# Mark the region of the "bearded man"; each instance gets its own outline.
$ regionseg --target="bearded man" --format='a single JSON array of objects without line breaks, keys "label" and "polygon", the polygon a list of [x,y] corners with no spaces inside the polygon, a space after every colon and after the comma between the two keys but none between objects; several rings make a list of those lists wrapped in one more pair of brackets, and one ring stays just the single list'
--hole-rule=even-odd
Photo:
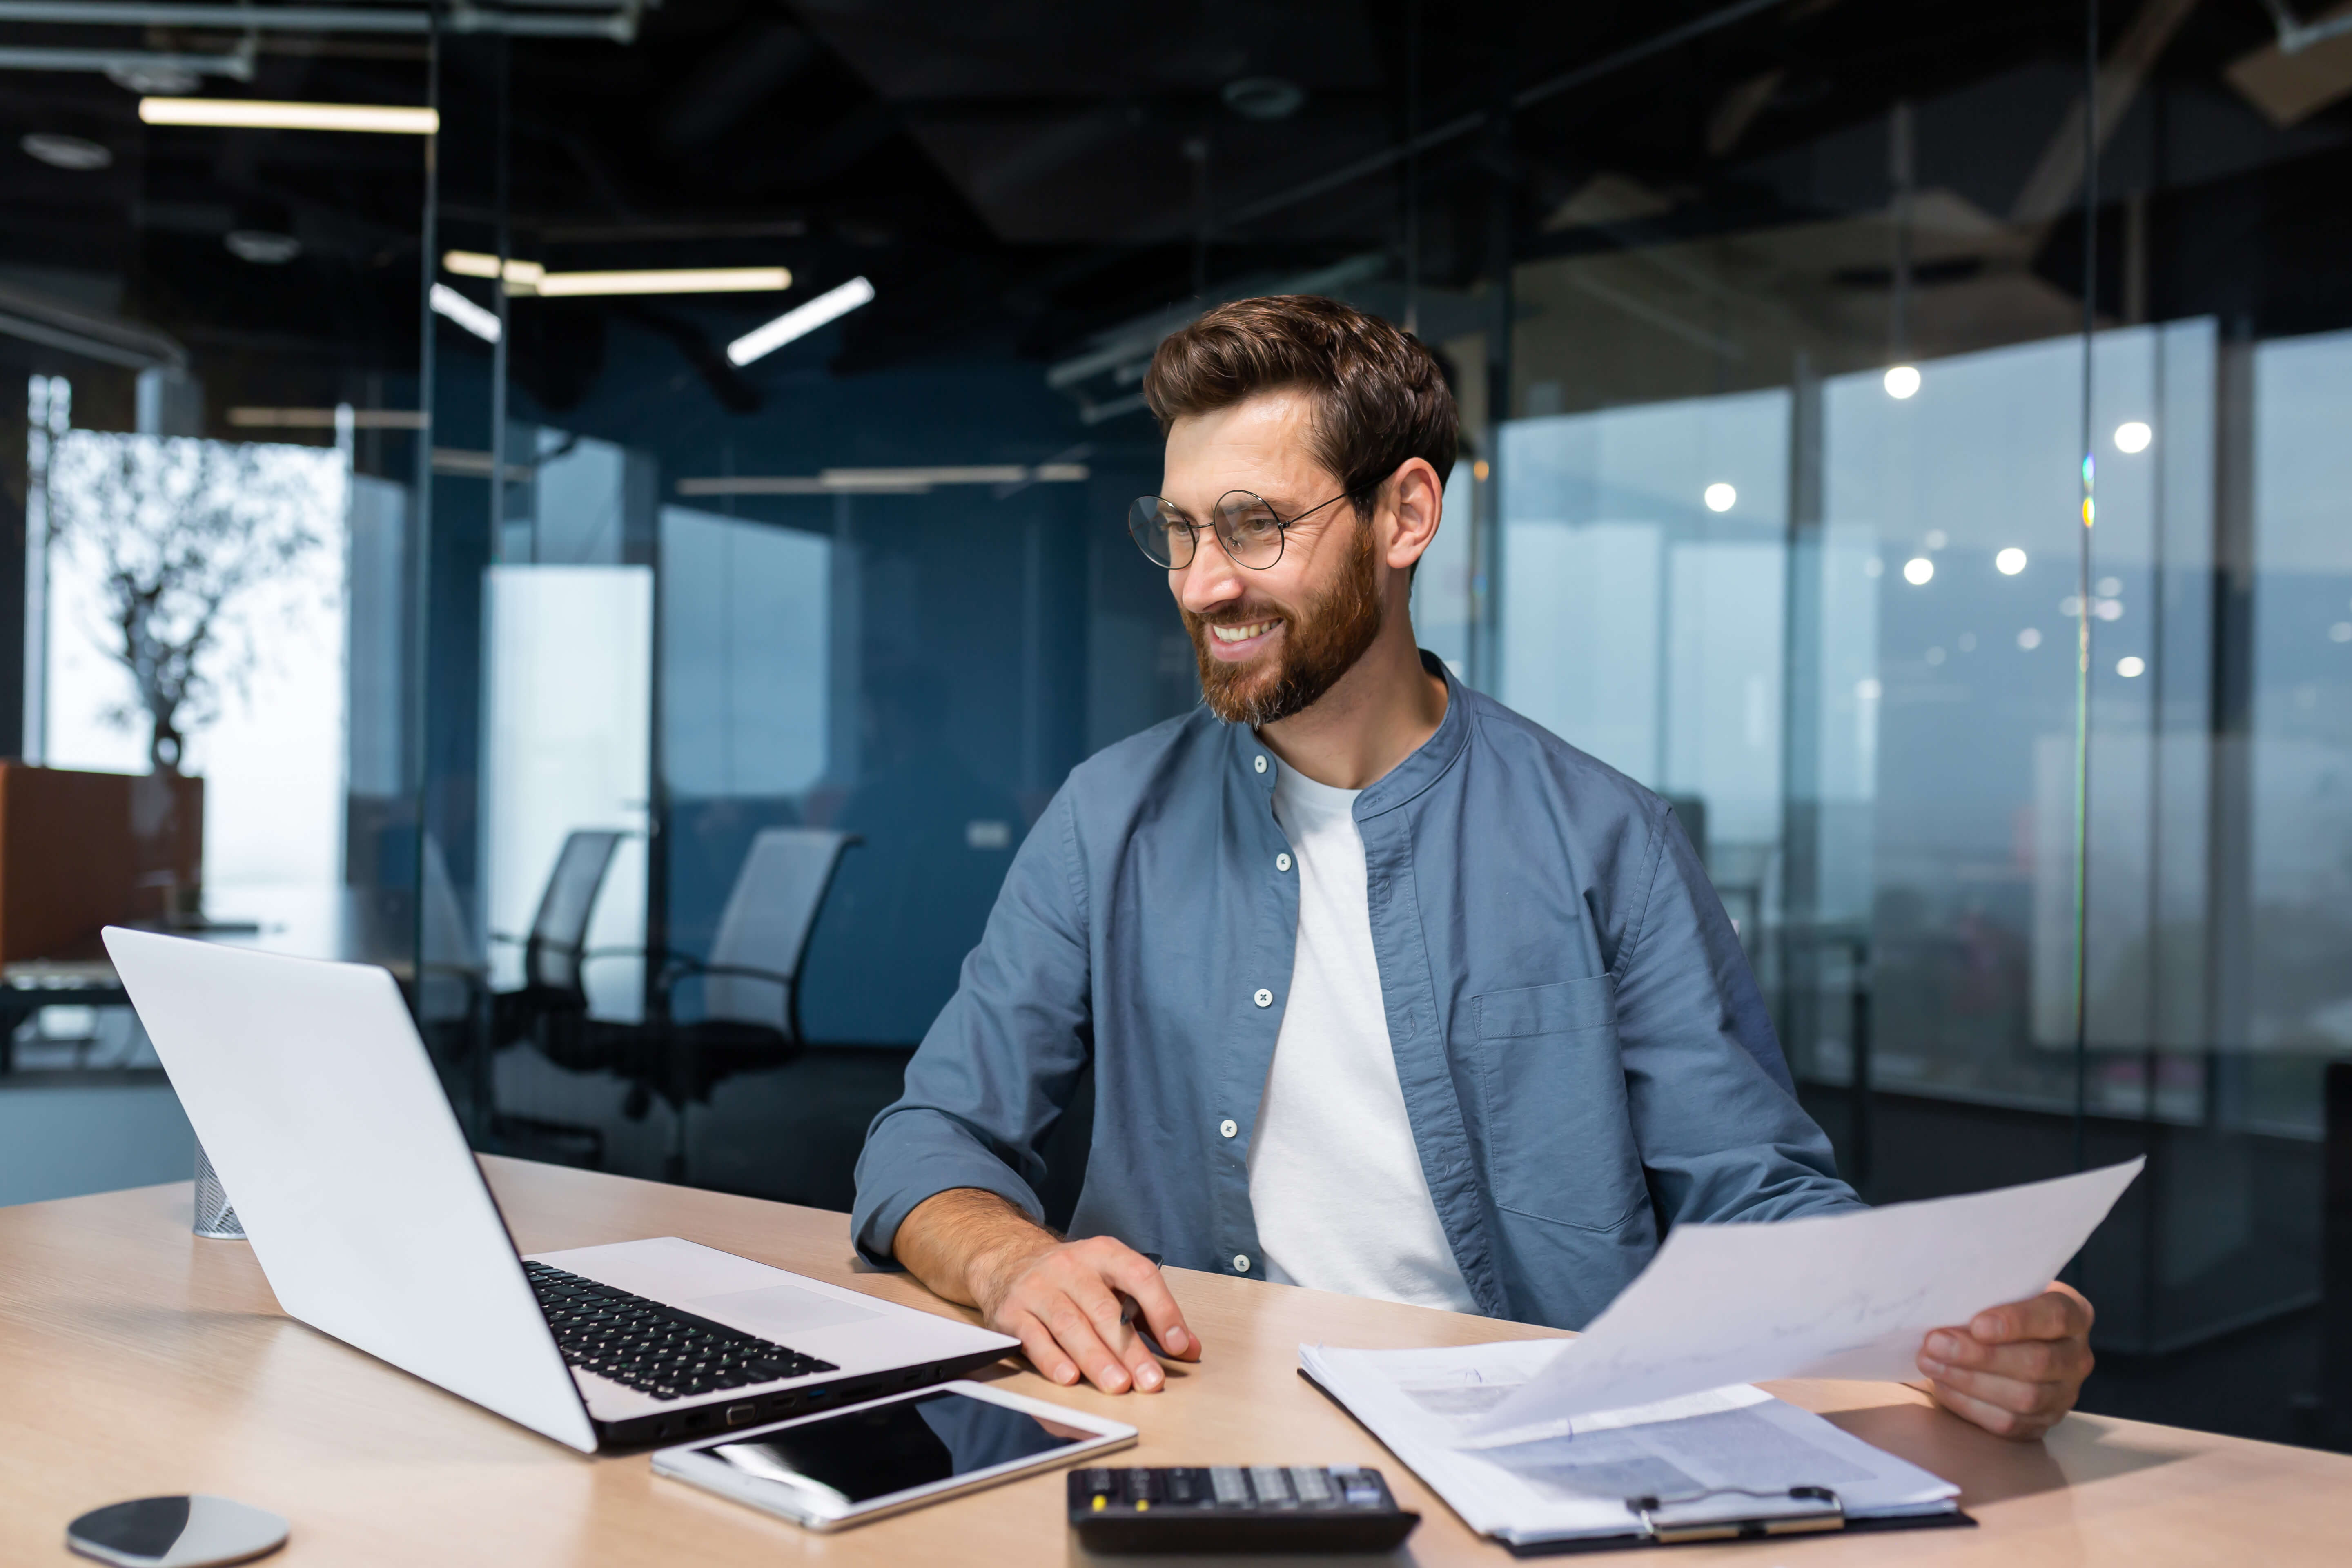
[{"label": "bearded man", "polygon": [[[1123,1305],[1130,1300],[1162,1354],[1190,1360],[1202,1352],[1154,1262],[1576,1329],[1599,1313],[1681,1221],[1768,1221],[1857,1205],[1796,1094],[1738,939],[1692,848],[1661,798],[1476,691],[1416,648],[1409,618],[1410,574],[1438,529],[1458,416],[1436,362],[1414,338],[1330,300],[1286,296],[1221,306],[1160,344],[1143,387],[1167,438],[1160,493],[1134,503],[1129,531],[1167,581],[1199,657],[1203,708],[1113,745],[1074,770],[1021,848],[959,987],[908,1066],[904,1096],[875,1119],[857,1172],[856,1244],[1018,1338],[1041,1374],[1116,1392],[1160,1389],[1165,1373]],[[2061,1287],[1927,1337],[1918,1363],[1946,1407],[2000,1434],[2033,1436],[2069,1410],[2089,1365],[2087,1302]],[[1089,1164],[1067,1240],[1042,1227],[1039,1147],[1090,1062],[1097,1098]]]}]

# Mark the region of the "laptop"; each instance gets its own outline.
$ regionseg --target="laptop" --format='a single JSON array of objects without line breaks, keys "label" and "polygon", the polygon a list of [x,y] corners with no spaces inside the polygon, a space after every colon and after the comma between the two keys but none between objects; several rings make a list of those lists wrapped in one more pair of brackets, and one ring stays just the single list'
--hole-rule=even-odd
[{"label": "laptop", "polygon": [[520,1257],[392,975],[374,966],[313,961],[110,927],[103,932],[108,952],[284,1310],[295,1319],[577,1450],[681,1439],[956,1377],[1018,1349],[1016,1339],[787,1272],[683,1238],[664,1237]]}]

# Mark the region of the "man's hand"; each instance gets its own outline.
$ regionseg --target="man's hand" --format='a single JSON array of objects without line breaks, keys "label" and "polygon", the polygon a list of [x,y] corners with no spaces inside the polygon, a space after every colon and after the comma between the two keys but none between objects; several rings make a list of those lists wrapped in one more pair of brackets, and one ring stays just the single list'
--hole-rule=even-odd
[{"label": "man's hand", "polygon": [[1064,1243],[997,1194],[972,1189],[955,1189],[934,1195],[909,1213],[894,1240],[893,1251],[908,1268],[940,1296],[978,1308],[990,1327],[1019,1338],[1038,1373],[1059,1384],[1074,1384],[1083,1376],[1106,1393],[1158,1392],[1166,1379],[1156,1357],[1124,1320],[1129,1301],[1169,1357],[1198,1362],[1201,1349],[1153,1263],[1109,1237]]},{"label": "man's hand", "polygon": [[2022,1441],[2039,1437],[2072,1409],[2094,1361],[2086,1338],[2095,1314],[2087,1300],[2068,1285],[2055,1284],[2041,1296],[1982,1311],[1965,1328],[1940,1328],[1927,1335],[1916,1364],[1930,1379],[1932,1394],[1944,1407],[1998,1436]]}]

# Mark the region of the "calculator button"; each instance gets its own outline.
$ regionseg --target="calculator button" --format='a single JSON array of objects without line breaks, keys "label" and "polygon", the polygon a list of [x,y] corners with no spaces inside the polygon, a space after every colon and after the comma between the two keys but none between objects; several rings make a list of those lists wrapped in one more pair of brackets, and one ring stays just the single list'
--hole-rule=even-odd
[{"label": "calculator button", "polygon": [[1247,1506],[1251,1500],[1242,1469],[1236,1467],[1213,1467],[1209,1470],[1214,1500],[1221,1505]]},{"label": "calculator button", "polygon": [[1307,1467],[1292,1467],[1287,1470],[1290,1480],[1299,1500],[1309,1505],[1325,1505],[1333,1500],[1334,1492],[1322,1468]]},{"label": "calculator button", "polygon": [[1259,1503],[1263,1506],[1284,1506],[1292,1501],[1284,1469],[1271,1465],[1250,1468],[1249,1475]]}]

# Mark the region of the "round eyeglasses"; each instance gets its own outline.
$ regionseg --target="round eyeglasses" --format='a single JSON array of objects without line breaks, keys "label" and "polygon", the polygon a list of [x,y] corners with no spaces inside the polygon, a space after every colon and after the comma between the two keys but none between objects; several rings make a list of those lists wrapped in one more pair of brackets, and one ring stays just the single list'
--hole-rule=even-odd
[{"label": "round eyeglasses", "polygon": [[[1285,520],[1260,496],[1239,489],[1225,493],[1213,509],[1213,529],[1227,555],[1239,565],[1260,570],[1273,566],[1281,557],[1289,526],[1346,498],[1344,493]],[[1132,502],[1128,518],[1129,532],[1147,558],[1163,568],[1180,569],[1190,565],[1197,551],[1200,528],[1171,502],[1158,496],[1144,496]]]}]

